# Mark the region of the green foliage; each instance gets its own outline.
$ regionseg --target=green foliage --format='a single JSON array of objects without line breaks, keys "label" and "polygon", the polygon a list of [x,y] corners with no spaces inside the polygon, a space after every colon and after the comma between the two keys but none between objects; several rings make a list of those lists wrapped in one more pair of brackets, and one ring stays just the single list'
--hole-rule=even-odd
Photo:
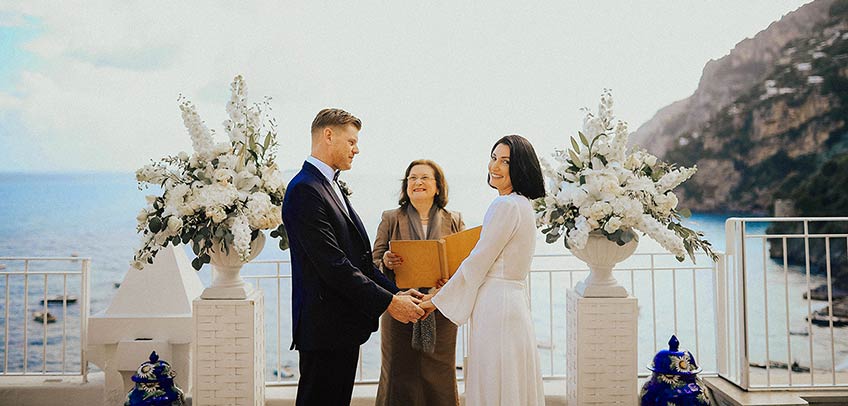
[{"label": "green foliage", "polygon": [[836,0],[831,6],[829,12],[832,17],[841,17],[848,16],[848,0]]},{"label": "green foliage", "polygon": [[798,187],[792,195],[799,215],[806,216],[843,216],[848,215],[848,169],[848,153],[844,153],[826,162],[817,172]]}]

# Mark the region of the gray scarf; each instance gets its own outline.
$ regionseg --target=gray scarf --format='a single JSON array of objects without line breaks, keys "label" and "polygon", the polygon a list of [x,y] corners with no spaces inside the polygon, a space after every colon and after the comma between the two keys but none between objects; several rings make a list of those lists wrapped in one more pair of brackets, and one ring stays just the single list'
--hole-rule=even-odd
[{"label": "gray scarf", "polygon": [[[434,240],[440,238],[439,234],[441,226],[441,216],[439,216],[439,208],[434,204],[431,208],[428,215],[429,218],[426,238],[421,237],[424,235],[423,229],[418,212],[411,203],[406,206],[406,212],[409,223],[409,228],[412,234],[412,239],[417,240]],[[428,353],[432,353],[435,351],[436,331],[436,326],[435,315],[432,314],[426,318],[421,320],[413,325],[413,331],[411,344],[414,349]],[[426,294],[428,289],[420,287],[419,291]]]}]

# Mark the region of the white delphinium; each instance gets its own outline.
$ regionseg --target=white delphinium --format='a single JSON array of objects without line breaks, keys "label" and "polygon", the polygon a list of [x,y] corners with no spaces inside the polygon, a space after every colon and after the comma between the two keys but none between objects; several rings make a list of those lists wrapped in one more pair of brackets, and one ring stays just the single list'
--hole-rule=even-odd
[{"label": "white delphinium", "polygon": [[657,183],[657,190],[660,192],[665,192],[673,189],[691,177],[697,171],[696,166],[691,168],[676,168],[665,174]]},{"label": "white delphinium", "polygon": [[184,99],[180,105],[183,122],[191,137],[193,149],[200,159],[210,159],[214,154],[214,146],[211,131],[200,118],[193,103]]},{"label": "white delphinium", "polygon": [[239,215],[234,218],[230,229],[233,235],[233,245],[242,260],[245,261],[250,257],[251,230],[249,223],[246,217],[242,215]]},{"label": "white delphinium", "polygon": [[684,258],[686,255],[686,249],[683,241],[674,231],[670,230],[656,219],[645,213],[642,217],[642,223],[638,228],[660,244],[664,248],[679,258]]}]

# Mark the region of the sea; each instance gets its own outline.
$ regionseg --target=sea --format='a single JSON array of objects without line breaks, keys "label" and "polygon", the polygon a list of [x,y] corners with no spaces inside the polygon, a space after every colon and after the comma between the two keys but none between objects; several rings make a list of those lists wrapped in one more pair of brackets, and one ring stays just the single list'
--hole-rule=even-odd
[{"label": "sea", "polygon": [[[145,194],[157,194],[158,190],[140,190],[132,173],[66,173],[44,174],[0,173],[0,257],[67,257],[90,258],[90,314],[105,311],[127,272],[136,272],[128,266],[140,241],[136,229],[136,213],[145,206]],[[764,258],[765,266],[750,276],[749,310],[751,362],[764,364],[768,361],[809,365],[813,357],[814,370],[848,370],[848,337],[843,330],[812,326],[812,331],[805,320],[809,303],[800,296],[808,285],[804,267],[790,266],[785,273],[783,264]],[[17,373],[27,370],[67,371],[80,370],[79,303],[50,305],[49,311],[60,319],[46,326],[31,319],[40,308],[45,284],[51,295],[60,293],[66,285],[70,294],[79,295],[79,277],[59,278],[30,277],[26,284],[20,275],[4,275],[20,269],[20,262],[10,261],[0,268],[0,372]],[[616,273],[621,283],[640,298],[639,363],[644,367],[676,331],[681,338],[681,346],[696,354],[704,370],[717,370],[714,300],[717,292],[710,272],[672,271]],[[531,277],[533,315],[544,374],[560,375],[565,373],[565,290],[586,274],[534,273]],[[260,282],[266,297],[267,379],[287,381],[297,372],[297,353],[288,350],[290,342],[290,284],[282,284],[279,308],[275,283]],[[376,233],[381,211],[396,208],[402,172],[360,173],[355,169],[342,175],[353,191],[351,200],[372,238]],[[485,184],[485,173],[449,175],[449,209],[461,212],[467,227],[481,224],[487,206],[498,194]],[[684,223],[702,232],[718,251],[725,250],[725,220],[739,213],[696,213]],[[367,380],[379,378],[379,334],[375,334],[364,346],[359,378]],[[289,258],[270,237],[258,260],[278,260]],[[539,233],[537,254],[567,254],[561,241],[548,245]],[[79,270],[80,263],[34,264],[32,270]],[[661,252],[660,246],[644,237],[638,252]],[[205,285],[209,283],[210,271],[206,265],[198,274]],[[767,224],[761,223],[750,226],[748,233],[763,233]],[[249,276],[265,271],[247,266],[243,272]],[[811,275],[812,288],[825,280],[819,275]],[[824,306],[814,300],[808,308],[815,310]],[[157,300],[154,288],[148,300]],[[292,177],[295,170],[287,170],[285,176]]]}]

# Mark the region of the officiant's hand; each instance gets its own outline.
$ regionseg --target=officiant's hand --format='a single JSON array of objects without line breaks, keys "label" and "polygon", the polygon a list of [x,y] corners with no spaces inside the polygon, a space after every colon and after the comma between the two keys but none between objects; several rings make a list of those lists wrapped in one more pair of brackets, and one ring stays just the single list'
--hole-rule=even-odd
[{"label": "officiant's hand", "polygon": [[405,324],[409,322],[417,322],[426,313],[419,306],[421,300],[408,295],[394,295],[387,311],[391,317]]},{"label": "officiant's hand", "polygon": [[411,296],[417,299],[423,299],[425,295],[417,290],[415,289],[410,289],[396,293],[399,295]]},{"label": "officiant's hand", "polygon": [[385,267],[392,270],[397,266],[402,265],[404,259],[399,255],[397,255],[390,251],[386,251],[383,255],[382,261]]}]

